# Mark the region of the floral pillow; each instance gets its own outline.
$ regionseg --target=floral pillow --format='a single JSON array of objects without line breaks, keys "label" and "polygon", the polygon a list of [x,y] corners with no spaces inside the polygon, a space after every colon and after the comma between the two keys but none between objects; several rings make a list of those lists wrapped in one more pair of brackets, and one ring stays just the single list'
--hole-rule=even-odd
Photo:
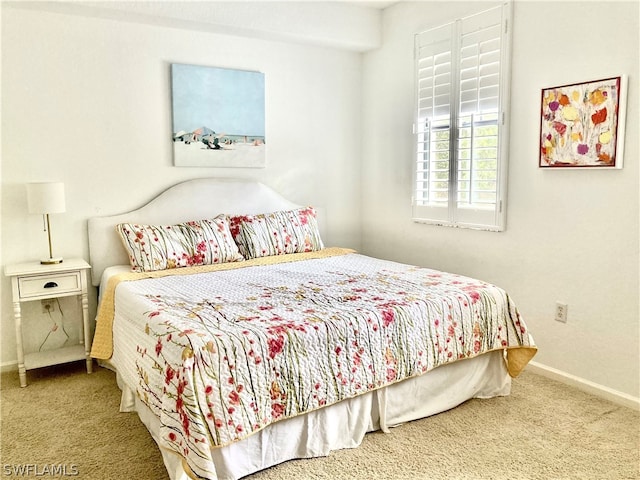
[{"label": "floral pillow", "polygon": [[324,248],[318,228],[316,211],[312,206],[293,210],[254,215],[230,216],[230,229],[233,237],[239,248],[241,254],[248,259],[276,255],[315,251]]},{"label": "floral pillow", "polygon": [[116,226],[129,257],[132,269],[139,272],[160,270],[190,266],[214,264],[239,261],[244,260],[232,238],[226,216],[221,215],[212,219],[188,222],[175,225],[144,225],[124,223]]}]

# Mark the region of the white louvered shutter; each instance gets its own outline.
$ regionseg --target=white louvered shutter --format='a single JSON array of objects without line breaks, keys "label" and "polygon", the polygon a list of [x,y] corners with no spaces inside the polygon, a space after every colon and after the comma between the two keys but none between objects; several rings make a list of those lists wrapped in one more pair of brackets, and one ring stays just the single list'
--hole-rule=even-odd
[{"label": "white louvered shutter", "polygon": [[418,34],[415,42],[417,98],[415,178],[413,204],[414,220],[449,225],[499,230],[504,229],[504,203],[506,172],[507,125],[505,121],[508,104],[509,69],[509,34],[508,23],[510,8],[509,3]]}]

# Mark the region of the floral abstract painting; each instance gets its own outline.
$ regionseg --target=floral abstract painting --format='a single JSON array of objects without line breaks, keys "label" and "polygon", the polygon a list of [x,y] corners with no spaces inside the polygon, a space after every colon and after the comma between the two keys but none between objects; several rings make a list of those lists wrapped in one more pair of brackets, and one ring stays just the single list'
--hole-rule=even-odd
[{"label": "floral abstract painting", "polygon": [[626,88],[626,77],[620,76],[607,79],[542,89],[541,104],[540,153],[539,167],[597,167],[622,168],[622,162],[624,127],[624,111]]},{"label": "floral abstract painting", "polygon": [[193,65],[171,64],[172,91],[174,166],[221,167],[265,167],[265,75],[261,72]]}]

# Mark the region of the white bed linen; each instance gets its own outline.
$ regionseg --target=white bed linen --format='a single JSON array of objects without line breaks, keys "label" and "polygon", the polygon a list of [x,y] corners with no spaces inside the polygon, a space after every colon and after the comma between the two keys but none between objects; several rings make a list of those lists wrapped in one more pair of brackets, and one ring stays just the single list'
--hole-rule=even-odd
[{"label": "white bed linen", "polygon": [[[303,415],[278,422],[241,441],[213,450],[217,479],[236,479],[291,459],[326,456],[333,450],[358,447],[368,431],[381,430],[448,410],[472,398],[488,398],[510,394],[511,380],[505,365],[503,351],[495,351],[481,356],[441,366],[425,374]],[[123,313],[130,309],[120,299],[114,321],[114,352],[109,364],[116,370],[122,394],[120,412],[136,411],[159,446],[160,421],[146,405],[138,399],[135,392],[138,381],[135,369],[129,367],[136,362],[136,345],[143,343],[144,331],[133,328]],[[185,480],[190,478],[184,470],[180,457],[166,450],[160,449],[170,478],[174,480]],[[127,265],[106,269],[103,276],[104,286],[110,275],[131,270]]]},{"label": "white bed linen", "polygon": [[[359,446],[367,432],[382,430],[448,410],[472,398],[489,398],[509,395],[511,386],[511,379],[506,370],[502,352],[495,351],[482,356],[439,367],[422,376],[404,381],[374,392],[368,393],[310,413],[278,422],[239,442],[215,450],[213,456],[216,468],[217,479],[224,480],[236,479],[292,459],[327,456],[331,451]],[[159,420],[125,385],[122,398],[129,401],[128,409],[135,410],[158,444]],[[172,480],[186,480],[190,479],[182,467],[181,459],[177,455],[161,449],[165,465]]]},{"label": "white bed linen", "polygon": [[[108,284],[108,280],[112,277],[120,273],[132,272],[132,269],[130,265],[115,265],[105,269],[101,277],[100,285],[106,286]],[[101,295],[103,291],[101,287],[98,291],[98,304],[101,299]]]}]

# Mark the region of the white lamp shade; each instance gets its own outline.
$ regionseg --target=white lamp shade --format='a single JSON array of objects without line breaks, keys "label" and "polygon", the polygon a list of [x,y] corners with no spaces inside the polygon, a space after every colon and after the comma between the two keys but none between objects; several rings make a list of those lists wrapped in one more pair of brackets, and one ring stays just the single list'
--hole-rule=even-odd
[{"label": "white lamp shade", "polygon": [[27,183],[27,200],[29,213],[39,214],[56,213],[60,213],[65,212],[65,196],[64,183],[60,182],[44,182],[40,183]]}]

